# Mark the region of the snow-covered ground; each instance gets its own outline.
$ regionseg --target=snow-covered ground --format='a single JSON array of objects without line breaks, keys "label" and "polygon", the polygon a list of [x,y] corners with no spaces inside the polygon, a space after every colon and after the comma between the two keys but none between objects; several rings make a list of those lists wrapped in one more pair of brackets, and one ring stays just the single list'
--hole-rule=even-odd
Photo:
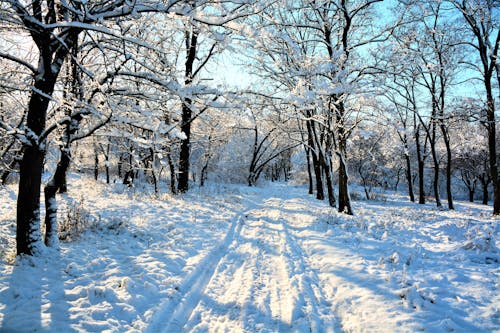
[{"label": "snow-covered ground", "polygon": [[459,202],[456,211],[438,210],[430,204],[424,206],[408,203],[405,198],[391,195],[384,201],[361,201],[354,204],[356,217],[344,216],[306,194],[306,188],[282,184],[269,184],[256,188],[232,185],[213,185],[179,197],[164,195],[157,199],[141,190],[129,191],[118,185],[104,185],[85,178],[73,177],[69,195],[59,199],[61,221],[68,220],[68,215],[77,216],[86,226],[86,230],[62,243],[60,253],[48,251],[44,258],[14,259],[16,188],[0,187],[0,332],[176,332],[180,331],[273,332],[418,332],[500,332],[499,251],[495,244],[499,230],[498,221],[490,217],[491,207]]}]

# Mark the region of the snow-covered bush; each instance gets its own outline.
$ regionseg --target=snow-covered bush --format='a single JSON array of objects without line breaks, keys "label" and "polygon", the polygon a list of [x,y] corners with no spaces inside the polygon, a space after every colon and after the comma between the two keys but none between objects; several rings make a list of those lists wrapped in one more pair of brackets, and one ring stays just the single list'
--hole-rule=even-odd
[{"label": "snow-covered bush", "polygon": [[91,215],[89,211],[84,208],[84,201],[82,197],[78,202],[76,202],[65,211],[60,219],[59,226],[59,239],[65,241],[70,241],[76,238],[81,234],[90,228],[95,227],[99,219]]},{"label": "snow-covered bush", "polygon": [[496,241],[492,237],[494,230],[491,225],[476,225],[467,230],[466,237],[467,235],[467,240],[463,247],[468,250],[475,250],[483,252],[490,251],[496,248],[494,242]]}]

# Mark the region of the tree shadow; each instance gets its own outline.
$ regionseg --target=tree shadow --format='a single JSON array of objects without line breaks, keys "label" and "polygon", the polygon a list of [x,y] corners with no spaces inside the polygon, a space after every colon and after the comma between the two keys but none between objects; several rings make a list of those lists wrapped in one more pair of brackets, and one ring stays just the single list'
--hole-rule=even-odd
[{"label": "tree shadow", "polygon": [[69,323],[69,310],[70,306],[67,302],[62,275],[60,254],[52,250],[50,259],[37,257],[17,258],[9,278],[8,287],[0,292],[0,303],[5,304],[3,319],[0,328],[0,332],[74,332]]}]

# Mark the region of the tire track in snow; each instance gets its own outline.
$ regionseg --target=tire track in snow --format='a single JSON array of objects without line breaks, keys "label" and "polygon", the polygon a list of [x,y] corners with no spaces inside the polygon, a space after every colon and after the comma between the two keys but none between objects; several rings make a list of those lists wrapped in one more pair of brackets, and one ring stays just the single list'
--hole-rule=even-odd
[{"label": "tire track in snow", "polygon": [[174,332],[181,331],[191,314],[198,304],[220,261],[224,256],[233,240],[240,234],[242,227],[242,213],[234,219],[234,220],[222,243],[208,254],[184,280],[178,288],[178,292],[175,296],[164,303],[156,313],[147,331],[151,333],[158,332]]},{"label": "tire track in snow", "polygon": [[[332,313],[332,303],[325,298],[326,294],[320,284],[318,273],[308,262],[308,256],[290,229],[289,224],[296,216],[286,214],[288,210],[292,211],[297,210],[288,208],[286,199],[275,199],[268,200],[268,205],[279,212],[277,216],[273,219],[275,223],[279,223],[279,234],[281,246],[280,252],[286,264],[288,275],[294,289],[298,290],[298,299],[294,301],[301,307],[292,313],[291,323],[294,330],[303,332],[307,331],[314,332],[341,332],[342,328],[336,317],[335,313]],[[307,208],[301,205],[300,210],[307,212]]]},{"label": "tire track in snow", "polygon": [[[340,332],[342,331],[340,323],[337,320],[335,314],[332,315],[331,311],[332,303],[325,298],[325,293],[320,285],[320,280],[318,274],[307,262],[307,257],[305,252],[295,237],[293,236],[288,228],[287,221],[281,218],[280,219],[283,229],[284,237],[291,269],[291,274],[296,276],[297,280],[297,286],[301,291],[300,296],[301,300],[304,304],[305,316],[307,318],[308,328],[310,332],[323,332],[327,331]],[[323,318],[334,317],[325,323]]]}]

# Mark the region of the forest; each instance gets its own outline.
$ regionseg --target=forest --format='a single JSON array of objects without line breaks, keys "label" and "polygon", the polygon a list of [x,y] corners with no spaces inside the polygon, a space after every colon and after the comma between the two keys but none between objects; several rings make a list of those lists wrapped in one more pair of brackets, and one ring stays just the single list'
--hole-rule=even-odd
[{"label": "forest", "polygon": [[[328,212],[327,223],[371,232],[372,204],[384,202],[378,209],[394,214],[412,209],[414,221],[451,216],[459,222],[485,218],[489,227],[477,233],[487,245],[470,247],[494,252],[500,206],[498,103],[500,98],[500,3],[495,0],[29,0],[0,0],[0,189],[5,228],[16,238],[0,238],[2,257],[32,258],[53,256],[78,229],[107,218],[110,208],[97,217],[86,214],[121,192],[134,199],[115,212],[117,217],[136,203],[147,215],[143,195],[160,205],[175,205],[162,211],[176,221],[176,208],[209,209],[197,201],[203,192],[209,200],[229,200],[242,193],[259,196],[257,189],[278,195],[294,193],[309,205],[301,208],[313,215]],[[278,235],[288,246],[288,259],[310,255],[289,225],[283,224]],[[231,224],[226,239],[213,230],[209,238],[230,248],[245,224]],[[322,326],[328,320],[309,321],[310,331],[336,330],[359,331],[344,325]],[[208,327],[188,326],[194,308],[177,316],[187,330],[203,330]],[[241,198],[226,205],[249,204],[241,212],[260,205]],[[480,215],[471,218],[460,215],[465,206]],[[245,219],[265,220],[262,214],[242,213]],[[205,263],[218,263],[223,259],[210,252]],[[498,256],[490,254],[483,261],[498,264]],[[161,324],[148,316],[152,333]],[[112,217],[110,231],[123,225]],[[289,196],[279,207],[288,207],[294,199]],[[277,331],[290,321],[273,322]],[[211,280],[202,276],[203,291]],[[170,310],[168,305],[159,310],[167,316]],[[168,222],[159,232],[169,234]],[[401,198],[391,206],[389,196]],[[244,326],[245,330],[255,331],[259,326]],[[390,257],[395,266],[403,259]],[[312,296],[315,288],[304,286]],[[316,203],[322,207],[309,211]],[[99,326],[83,328],[92,331]]]}]

